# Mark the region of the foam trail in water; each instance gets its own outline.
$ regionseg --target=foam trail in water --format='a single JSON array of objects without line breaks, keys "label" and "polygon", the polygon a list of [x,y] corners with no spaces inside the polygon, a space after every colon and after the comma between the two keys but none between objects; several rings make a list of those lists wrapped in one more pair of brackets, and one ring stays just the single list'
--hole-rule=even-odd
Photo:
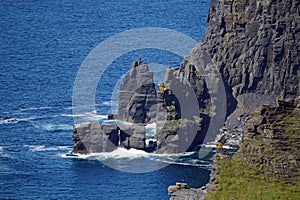
[{"label": "foam trail in water", "polygon": [[19,118],[10,118],[6,117],[4,118],[0,118],[0,124],[15,124],[19,122],[26,122],[33,121],[33,120],[45,118],[46,117],[35,117]]},{"label": "foam trail in water", "polygon": [[24,111],[37,110],[51,109],[54,107],[47,106],[44,106],[40,107],[34,107],[24,108],[20,109],[20,111]]},{"label": "foam trail in water", "polygon": [[51,132],[56,131],[69,131],[73,130],[73,125],[67,124],[42,124],[32,123],[32,125],[36,128]]},{"label": "foam trail in water", "polygon": [[25,145],[23,146],[29,148],[30,151],[34,152],[49,151],[67,150],[69,150],[72,148],[68,146],[61,146],[51,147],[47,147],[44,145]]},{"label": "foam trail in water", "polygon": [[[214,144],[203,144],[198,146],[201,146],[199,147],[210,148],[214,148],[214,149],[218,147]],[[223,145],[222,148],[225,149],[232,149],[233,150],[238,148],[234,147]]]},{"label": "foam trail in water", "polygon": [[107,106],[111,106],[111,101],[106,101],[102,103],[102,105]]}]

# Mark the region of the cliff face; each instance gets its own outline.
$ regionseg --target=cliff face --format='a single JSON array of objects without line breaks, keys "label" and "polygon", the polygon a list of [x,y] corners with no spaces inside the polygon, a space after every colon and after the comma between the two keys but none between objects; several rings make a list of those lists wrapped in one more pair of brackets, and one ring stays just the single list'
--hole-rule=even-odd
[{"label": "cliff face", "polygon": [[208,16],[206,33],[203,39],[203,45],[221,71],[225,83],[232,91],[233,98],[245,93],[254,92],[252,93],[282,96],[283,98],[296,97],[299,93],[299,71],[300,59],[299,55],[300,43],[300,38],[299,34],[300,28],[300,19],[299,15],[300,3],[298,0],[289,0],[285,1],[273,0],[218,0],[220,1],[212,0]]},{"label": "cliff face", "polygon": [[[250,114],[259,106],[266,104],[275,103],[276,97],[289,98],[294,98],[300,95],[300,33],[300,4],[298,0],[279,1],[275,0],[212,0],[210,6],[207,22],[206,32],[202,40],[183,61],[176,75],[185,82],[189,82],[194,89],[199,103],[200,111],[211,114],[211,87],[208,86],[209,79],[206,72],[202,70],[205,65],[202,58],[206,56],[203,49],[208,53],[222,77],[226,91],[227,105],[227,114],[226,129],[229,132],[240,135],[245,126]],[[240,130],[235,129],[239,126]]]}]

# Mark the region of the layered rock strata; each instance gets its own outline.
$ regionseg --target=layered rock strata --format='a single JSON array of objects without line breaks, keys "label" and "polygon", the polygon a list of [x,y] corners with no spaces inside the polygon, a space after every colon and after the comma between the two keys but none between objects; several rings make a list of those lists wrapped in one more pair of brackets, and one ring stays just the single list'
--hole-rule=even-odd
[{"label": "layered rock strata", "polygon": [[[239,146],[242,140],[244,131],[251,117],[250,113],[260,106],[275,103],[276,97],[287,98],[300,96],[300,25],[300,2],[296,0],[281,1],[275,0],[264,1],[260,0],[241,1],[237,0],[211,0],[207,22],[206,32],[202,40],[182,62],[180,68],[174,74],[184,82],[188,82],[195,90],[201,111],[211,115],[211,98],[206,74],[203,68],[203,58],[207,52],[220,73],[226,90],[227,110],[227,119],[218,140],[228,145]],[[249,158],[248,164],[255,163],[262,166],[266,174],[272,175],[275,171],[275,177],[285,180],[292,180],[294,175],[299,181],[299,177],[296,164],[299,160],[299,156],[293,149],[298,148],[297,136],[287,136],[287,127],[291,127],[288,122],[282,122],[280,119],[289,118],[289,114],[281,114],[279,110],[287,107],[278,106],[268,107],[268,112],[273,114],[273,118],[262,113],[258,114],[263,121],[257,122],[251,121],[245,134],[244,142],[240,150],[246,149],[245,157]],[[184,193],[176,196],[174,192],[170,199],[194,199],[193,195]],[[294,132],[299,134],[299,128],[293,127]],[[277,123],[282,124],[282,128],[276,127]],[[255,145],[256,137],[260,141]],[[292,156],[286,155],[293,151]],[[279,121],[275,120],[277,115],[279,117]],[[285,156],[278,156],[281,152]],[[265,147],[270,150],[265,152]],[[199,190],[199,195],[204,193]],[[284,169],[291,173],[285,173]],[[254,116],[254,120],[259,120]],[[269,122],[265,121],[267,117]]]},{"label": "layered rock strata", "polygon": [[[174,70],[167,68],[166,78],[165,83],[158,84],[158,91],[156,91],[153,81],[153,75],[149,70],[147,64],[140,61],[133,62],[128,73],[124,77],[120,86],[119,97],[119,113],[115,116],[109,115],[108,118],[112,120],[117,117],[120,123],[113,125],[97,123],[89,123],[79,124],[74,126],[73,139],[75,143],[73,153],[79,153],[108,152],[119,146],[129,149],[132,148],[159,153],[181,153],[195,150],[199,144],[203,142],[205,136],[205,132],[203,128],[208,123],[200,114],[197,99],[193,94],[193,89],[187,83],[183,83],[173,75]],[[156,142],[152,142],[146,147],[146,133],[145,124],[152,122],[156,122]],[[111,139],[114,146],[107,145]],[[111,134],[108,130],[112,130]]]}]

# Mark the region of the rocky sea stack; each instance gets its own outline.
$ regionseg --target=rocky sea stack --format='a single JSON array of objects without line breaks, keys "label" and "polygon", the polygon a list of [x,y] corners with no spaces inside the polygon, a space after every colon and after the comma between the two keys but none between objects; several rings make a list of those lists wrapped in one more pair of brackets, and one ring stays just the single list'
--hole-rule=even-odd
[{"label": "rocky sea stack", "polygon": [[[90,122],[74,125],[73,134],[74,146],[73,153],[85,154],[90,153],[110,152],[114,150],[118,147],[123,147],[127,149],[132,148],[149,152],[155,152],[160,154],[167,153],[181,153],[195,150],[200,143],[201,145],[205,134],[205,118],[200,116],[197,100],[192,98],[193,90],[190,86],[176,78],[174,74],[175,70],[167,67],[166,74],[166,78],[164,83],[159,83],[156,90],[153,78],[153,73],[149,71],[148,64],[142,62],[141,59],[132,63],[128,72],[122,79],[119,90],[118,111],[118,115],[109,115],[107,120],[118,120],[118,122],[110,124],[103,124],[100,122]],[[146,125],[155,123],[156,129],[156,139],[146,142]]]}]

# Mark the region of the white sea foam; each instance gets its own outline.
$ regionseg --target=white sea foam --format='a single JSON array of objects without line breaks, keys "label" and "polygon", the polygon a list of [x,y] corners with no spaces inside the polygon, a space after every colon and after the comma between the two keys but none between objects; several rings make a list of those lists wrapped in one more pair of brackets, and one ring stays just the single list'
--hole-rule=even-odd
[{"label": "white sea foam", "polygon": [[73,125],[67,124],[46,124],[32,123],[32,125],[36,128],[48,131],[68,131],[73,130]]},{"label": "white sea foam", "polygon": [[86,115],[82,114],[62,114],[59,116],[66,117],[83,117]]},{"label": "white sea foam", "polygon": [[111,101],[106,101],[102,103],[104,106],[111,106]]},{"label": "white sea foam", "polygon": [[179,165],[193,166],[197,167],[208,168],[212,165],[208,162],[193,158],[189,157],[190,156],[196,152],[188,152],[176,154],[160,154],[148,153],[144,151],[135,149],[130,149],[128,150],[124,148],[120,147],[115,150],[111,152],[96,153],[86,154],[87,155],[81,154],[72,154],[71,156],[67,154],[61,154],[60,156],[64,158],[72,158],[79,159],[94,160],[106,162],[111,161],[117,161],[117,160],[121,161],[124,165],[125,167],[126,163],[126,162],[130,162],[136,160],[145,159],[154,163],[161,163]]},{"label": "white sea foam", "polygon": [[122,147],[118,147],[117,149],[111,152],[94,153],[86,154],[74,154],[76,155],[80,158],[89,158],[93,157],[106,158],[116,158],[114,159],[123,158],[129,158],[150,157],[154,158],[156,157],[163,158],[176,159],[183,156],[189,156],[195,153],[193,152],[187,152],[175,154],[162,154],[148,153],[142,150],[138,150],[133,148],[129,149],[126,149]]},{"label": "white sea foam", "polygon": [[[199,145],[199,146],[207,148],[217,148],[215,144],[201,144],[203,145]],[[237,149],[235,147],[227,146],[228,145],[223,145],[222,148],[225,149]]]},{"label": "white sea foam", "polygon": [[107,119],[107,115],[101,115],[97,114],[97,113],[94,109],[94,111],[82,113],[78,113],[70,115],[71,114],[62,114],[62,116],[76,117],[80,119],[80,121],[85,122],[90,122],[102,120]]},{"label": "white sea foam", "polygon": [[49,151],[67,150],[69,150],[72,148],[68,146],[61,146],[51,147],[47,147],[44,145],[25,145],[23,146],[29,148],[30,151],[34,152]]},{"label": "white sea foam", "polygon": [[27,122],[38,119],[45,118],[43,117],[42,117],[38,116],[40,117],[35,117],[19,118],[0,118],[0,124],[14,124],[20,122]]},{"label": "white sea foam", "polygon": [[213,164],[207,163],[198,163],[194,162],[196,163],[185,161],[187,162],[174,161],[176,162],[168,161],[162,161],[169,164],[178,165],[190,166],[199,167],[207,169],[210,169],[212,165]]},{"label": "white sea foam", "polygon": [[146,144],[148,145],[150,141],[156,141],[156,123],[154,122],[155,123],[148,124],[145,126],[146,132]]},{"label": "white sea foam", "polygon": [[116,159],[125,158],[134,158],[145,157],[149,156],[147,152],[140,150],[134,149],[130,149],[128,150],[124,148],[120,147],[115,150],[111,152],[95,153],[93,153],[85,155],[79,154],[75,154],[80,158],[86,159],[93,158],[99,160],[111,159],[112,158]]},{"label": "white sea foam", "polygon": [[20,111],[24,111],[37,110],[50,109],[53,107],[47,106],[44,106],[40,107],[34,107],[24,108],[20,109]]}]

